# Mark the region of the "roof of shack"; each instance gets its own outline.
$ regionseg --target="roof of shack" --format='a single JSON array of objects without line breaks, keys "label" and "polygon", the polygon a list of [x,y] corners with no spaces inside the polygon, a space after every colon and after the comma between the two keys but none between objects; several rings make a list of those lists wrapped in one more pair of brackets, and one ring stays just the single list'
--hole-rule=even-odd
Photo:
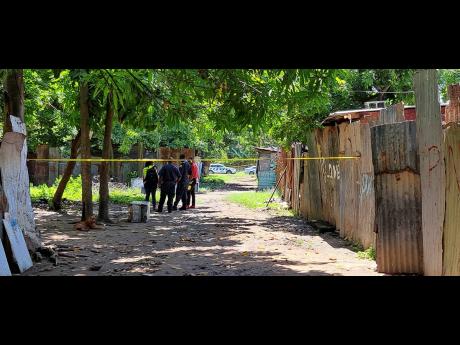
[{"label": "roof of shack", "polygon": [[256,150],[260,153],[275,153],[279,152],[279,149],[275,147],[255,147]]},{"label": "roof of shack", "polygon": [[[347,121],[356,121],[366,116],[369,116],[373,114],[377,113],[386,108],[365,108],[359,109],[347,110],[339,111],[332,113],[323,120],[321,124],[325,125]],[[413,105],[404,106],[404,109],[413,109],[416,107]],[[440,104],[441,108],[447,106],[449,102]]]}]

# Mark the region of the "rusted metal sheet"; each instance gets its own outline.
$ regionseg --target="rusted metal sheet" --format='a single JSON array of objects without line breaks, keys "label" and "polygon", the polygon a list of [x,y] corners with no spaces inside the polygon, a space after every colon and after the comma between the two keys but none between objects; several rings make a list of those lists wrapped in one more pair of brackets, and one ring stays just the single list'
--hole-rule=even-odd
[{"label": "rusted metal sheet", "polygon": [[[349,159],[351,160],[342,160],[338,161],[340,168],[340,182],[339,186],[340,204],[339,220],[336,225],[340,230],[340,234],[342,237],[356,241],[360,240],[358,224],[359,220],[359,160]],[[339,154],[347,156],[356,156],[361,149],[360,126],[359,122],[349,124],[344,123],[339,126]]]},{"label": "rusted metal sheet", "polygon": [[402,103],[398,103],[394,105],[381,110],[379,118],[376,124],[378,125],[380,124],[384,124],[400,122],[405,121],[404,112],[404,104]]},{"label": "rusted metal sheet", "polygon": [[[49,163],[45,161],[41,162],[42,161],[37,161],[35,165],[35,170],[33,174],[34,176],[34,182],[36,185],[47,184],[49,179]],[[42,159],[49,159],[49,146],[45,144],[37,146],[36,150],[37,158]]]},{"label": "rusted metal sheet", "polygon": [[276,177],[277,181],[281,178],[278,188],[280,192],[280,194],[283,200],[285,200],[286,179],[286,175],[285,170],[287,166],[287,152],[283,150],[282,150],[278,153],[278,157],[276,167]]},{"label": "rusted metal sheet", "polygon": [[445,121],[447,124],[452,123],[460,123],[460,84],[454,84],[448,86],[448,90],[449,104],[446,108],[445,113]]},{"label": "rusted metal sheet", "polygon": [[[293,178],[293,160],[287,160],[286,180],[285,195],[285,199],[288,203],[290,208],[291,206],[292,208],[292,198]],[[288,152],[287,158],[288,158],[292,157],[292,152]]]},{"label": "rusted metal sheet", "polygon": [[419,164],[416,142],[416,125],[414,121],[407,121],[391,124],[380,125],[371,128],[371,138],[372,154],[375,176],[376,230],[377,234],[376,243],[377,268],[379,272],[396,274],[401,273],[423,273],[423,258],[421,220],[421,204]]},{"label": "rusted metal sheet", "polygon": [[417,141],[420,160],[420,174],[422,198],[422,221],[423,243],[424,271],[425,275],[442,275],[442,240],[445,203],[445,170],[443,156],[443,147],[441,113],[440,105],[438,99],[438,89],[437,70],[431,70],[419,70],[415,73],[414,81],[417,115],[416,119],[417,127]]},{"label": "rusted metal sheet", "polygon": [[[298,214],[303,217],[307,217],[306,212],[308,199],[305,194],[305,189],[304,178],[305,172],[301,177],[301,181],[299,189],[299,193],[300,199]],[[303,165],[303,160],[301,164]]]},{"label": "rusted metal sheet", "polygon": [[179,159],[180,154],[185,154],[187,160],[190,157],[194,157],[195,155],[195,150],[190,148],[176,148],[164,147],[160,147],[158,150],[158,159],[169,159],[167,158]]},{"label": "rusted metal sheet", "polygon": [[444,150],[445,154],[446,184],[446,199],[445,216],[443,236],[443,275],[460,275],[460,223],[458,219],[460,214],[460,125],[453,124],[446,129],[445,134]]},{"label": "rusted metal sheet", "polygon": [[[300,202],[300,185],[301,175],[300,177],[301,169],[301,160],[295,159],[293,162],[293,175],[292,198],[292,208],[295,214],[299,214]],[[297,158],[301,158],[302,154],[302,145],[298,143],[293,146],[293,157]],[[303,175],[302,178],[303,181]]]},{"label": "rusted metal sheet", "polygon": [[360,124],[361,147],[359,163],[360,163],[359,192],[359,215],[358,222],[359,240],[364,248],[375,247],[375,234],[374,230],[375,216],[375,202],[374,179],[374,169],[372,161],[372,155],[370,129],[369,124]]},{"label": "rusted metal sheet", "polygon": [[[323,217],[323,212],[321,192],[320,169],[319,170],[320,162],[317,160],[304,160],[304,179],[303,183],[304,187],[303,194],[305,201],[303,205],[305,209],[300,213],[308,219],[313,220],[321,220]],[[318,151],[316,141],[316,134],[313,130],[308,137],[307,145],[309,150],[307,156],[310,157],[318,157]]]},{"label": "rusted metal sheet", "polygon": [[[337,221],[339,217],[340,208],[339,201],[340,166],[338,160],[319,160],[320,164],[321,196],[323,211],[323,220],[337,226]],[[317,131],[316,139],[318,144],[317,143],[318,156],[330,157],[338,155],[339,146],[338,131],[337,127],[325,127],[324,129]]]},{"label": "rusted metal sheet", "polygon": [[[57,162],[48,162],[48,180],[47,182],[49,186],[52,186],[55,182],[59,175],[59,163]],[[55,158],[61,158],[60,152],[58,148],[54,147],[49,147],[49,157],[50,159]]]}]

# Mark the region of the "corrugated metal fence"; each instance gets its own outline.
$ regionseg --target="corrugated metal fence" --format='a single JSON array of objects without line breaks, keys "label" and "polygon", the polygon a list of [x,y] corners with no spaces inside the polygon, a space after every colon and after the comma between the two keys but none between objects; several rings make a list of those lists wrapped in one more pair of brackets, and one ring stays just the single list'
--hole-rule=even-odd
[{"label": "corrugated metal fence", "polygon": [[[379,270],[384,272],[419,273],[420,258],[418,250],[406,250],[400,247],[396,238],[405,231],[404,236],[412,236],[412,228],[401,229],[399,235],[383,231],[380,240],[385,243],[386,253],[377,243],[375,230],[376,214],[376,202],[379,206],[382,199],[376,200],[375,185],[380,185],[379,194],[389,190],[387,185],[395,182],[378,172],[379,181],[375,181],[374,163],[372,159],[372,144],[371,129],[376,126],[383,128],[389,124],[404,120],[404,104],[397,104],[380,112],[380,116],[369,117],[362,121],[346,122],[318,129],[310,134],[307,144],[309,151],[307,155],[313,157],[360,156],[360,159],[344,160],[316,160],[294,161],[303,164],[303,176],[299,176],[301,197],[296,198],[296,175],[298,171],[293,163],[292,168],[285,157],[298,155],[294,147],[290,153],[281,153],[279,161],[279,173],[287,164],[287,173],[282,190],[286,200],[290,200],[294,212],[298,206],[298,213],[309,220],[322,220],[334,225],[342,237],[361,244],[364,248],[375,247],[380,255]],[[384,218],[395,212],[400,212],[397,198],[405,193],[404,188],[409,188],[407,184],[399,183],[394,186],[394,193],[385,197],[387,201],[392,200],[395,209],[379,209],[385,213],[378,215]],[[412,218],[420,216],[418,208],[413,208],[415,213]],[[288,199],[286,193],[290,190],[294,191]],[[420,237],[414,247],[418,249]],[[397,258],[395,262],[390,258]]]},{"label": "corrugated metal fence", "polygon": [[[437,177],[434,182],[440,181],[436,188],[445,196],[445,203],[434,202],[432,209],[423,211],[422,205],[434,198],[422,184],[421,155],[426,145],[417,140],[416,121],[407,121],[402,103],[380,111],[379,116],[363,117],[358,121],[337,123],[315,130],[307,138],[308,156],[316,157],[327,156],[361,156],[356,160],[318,160],[292,161],[285,158],[301,156],[295,145],[290,152],[281,152],[278,162],[278,177],[288,167],[280,188],[282,194],[296,212],[309,220],[323,220],[335,225],[341,236],[360,243],[366,248],[372,247],[376,248],[378,271],[388,273],[411,273],[437,275],[441,273],[429,266],[439,265],[436,260],[424,258],[425,254],[432,256],[442,248],[442,274],[447,275],[460,275],[460,84],[449,86],[450,103],[445,110],[446,123],[443,133],[443,138],[435,157],[429,147],[426,164],[427,171],[432,172],[434,166],[440,168],[445,179],[445,184]],[[433,126],[438,126],[436,118],[441,117],[442,110],[438,111],[439,104],[436,97],[422,105],[423,97],[419,98],[420,116],[424,116],[423,109],[430,109],[426,116],[433,116]],[[436,235],[438,225],[424,222],[433,211],[441,217],[439,223],[443,224],[442,236]],[[418,121],[429,130],[423,121]],[[298,164],[303,165],[303,169],[299,169]]]}]

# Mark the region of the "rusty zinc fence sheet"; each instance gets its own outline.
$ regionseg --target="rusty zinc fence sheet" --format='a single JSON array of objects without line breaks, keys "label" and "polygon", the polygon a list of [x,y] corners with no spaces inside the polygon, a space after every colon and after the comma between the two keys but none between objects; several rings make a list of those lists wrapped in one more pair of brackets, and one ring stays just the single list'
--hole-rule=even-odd
[{"label": "rusty zinc fence sheet", "polygon": [[[340,172],[340,167],[337,160],[319,160],[320,164],[320,178],[322,211],[322,220],[326,221],[336,226],[339,218],[339,194]],[[316,134],[318,156],[330,157],[331,156],[338,156],[339,144],[338,131],[338,127],[325,127],[325,129],[317,130]]]},{"label": "rusty zinc fence sheet", "polygon": [[448,89],[449,104],[445,110],[445,121],[447,124],[452,123],[460,123],[460,84],[456,84],[452,85],[448,85]]},{"label": "rusty zinc fence sheet", "polygon": [[[304,165],[303,196],[304,202],[301,209],[301,215],[311,220],[319,220],[323,219],[323,212],[321,192],[320,171],[320,161],[316,160],[305,160]],[[312,131],[308,136],[307,145],[309,149],[307,156],[310,157],[319,157],[316,139],[316,132]]]},{"label": "rusty zinc fence sheet", "polygon": [[380,111],[379,118],[374,122],[370,124],[372,125],[376,125],[392,123],[401,122],[405,121],[404,112],[404,105],[402,102],[386,108]]},{"label": "rusty zinc fence sheet", "polygon": [[278,188],[280,192],[280,194],[283,200],[285,200],[286,180],[286,174],[284,173],[287,166],[287,152],[283,150],[282,149],[279,153],[278,151],[278,157],[276,167],[276,177],[277,181],[281,178]]},{"label": "rusty zinc fence sheet", "polygon": [[[286,170],[285,181],[285,189],[284,200],[288,203],[289,207],[292,207],[292,202],[291,195],[292,197],[293,177],[293,160],[288,159],[286,162],[286,166],[287,166]],[[287,154],[287,158],[290,158],[293,154],[289,151]]]},{"label": "rusty zinc fence sheet", "polygon": [[[290,161],[294,161],[293,162],[292,184],[293,182],[292,189],[292,197],[291,206],[295,214],[299,214],[300,202],[300,184],[301,160],[296,159]],[[300,158],[302,154],[302,144],[295,144],[292,149],[292,157]],[[303,175],[302,178],[303,180]]]},{"label": "rusty zinc fence sheet", "polygon": [[374,230],[375,214],[375,203],[374,180],[374,169],[372,161],[372,155],[370,129],[369,123],[360,123],[361,148],[359,161],[360,165],[359,184],[359,204],[358,202],[359,217],[357,226],[359,230],[358,239],[364,248],[375,247],[375,234]]},{"label": "rusty zinc fence sheet", "polygon": [[445,130],[444,153],[445,151],[446,186],[445,197],[446,201],[444,227],[443,232],[443,275],[460,275],[460,223],[458,219],[460,212],[460,126],[454,123]]},{"label": "rusty zinc fence sheet", "polygon": [[[336,226],[340,229],[340,235],[345,238],[359,241],[358,231],[359,205],[359,161],[354,159],[349,159],[337,161],[340,168],[339,187],[339,218]],[[353,156],[359,151],[361,146],[360,133],[360,129],[358,121],[353,123],[343,123],[339,125],[339,151],[340,155]]]},{"label": "rusty zinc fence sheet", "polygon": [[379,272],[396,274],[401,273],[423,273],[423,262],[421,216],[421,189],[419,170],[419,161],[416,142],[416,125],[414,121],[408,121],[391,124],[380,125],[371,128],[371,137],[372,153],[375,177],[376,220],[376,230],[377,234],[376,243],[377,268]]}]

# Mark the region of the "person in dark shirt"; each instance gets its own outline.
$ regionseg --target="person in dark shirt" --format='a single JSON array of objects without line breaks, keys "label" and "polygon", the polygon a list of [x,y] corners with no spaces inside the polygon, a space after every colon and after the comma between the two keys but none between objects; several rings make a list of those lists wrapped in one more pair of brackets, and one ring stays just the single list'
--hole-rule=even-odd
[{"label": "person in dark shirt", "polygon": [[155,165],[153,165],[153,162],[147,162],[145,167],[144,170],[144,179],[143,177],[144,188],[146,195],[145,201],[149,202],[150,195],[152,195],[152,204],[153,210],[155,210],[156,204],[156,192],[158,184],[158,174],[157,169]]},{"label": "person in dark shirt", "polygon": [[159,175],[160,197],[158,208],[157,212],[162,212],[164,203],[168,196],[167,205],[168,213],[172,212],[173,205],[173,201],[176,182],[181,178],[181,174],[176,166],[172,165],[172,158],[170,158],[164,166],[160,170],[158,174]]},{"label": "person in dark shirt", "polygon": [[187,202],[187,189],[189,182],[189,177],[192,173],[191,167],[189,163],[185,158],[185,154],[180,154],[180,160],[182,160],[180,165],[179,170],[181,177],[178,182],[176,192],[176,198],[174,203],[173,210],[177,210],[177,207],[180,200],[182,200],[182,207],[178,210],[186,210]]}]

